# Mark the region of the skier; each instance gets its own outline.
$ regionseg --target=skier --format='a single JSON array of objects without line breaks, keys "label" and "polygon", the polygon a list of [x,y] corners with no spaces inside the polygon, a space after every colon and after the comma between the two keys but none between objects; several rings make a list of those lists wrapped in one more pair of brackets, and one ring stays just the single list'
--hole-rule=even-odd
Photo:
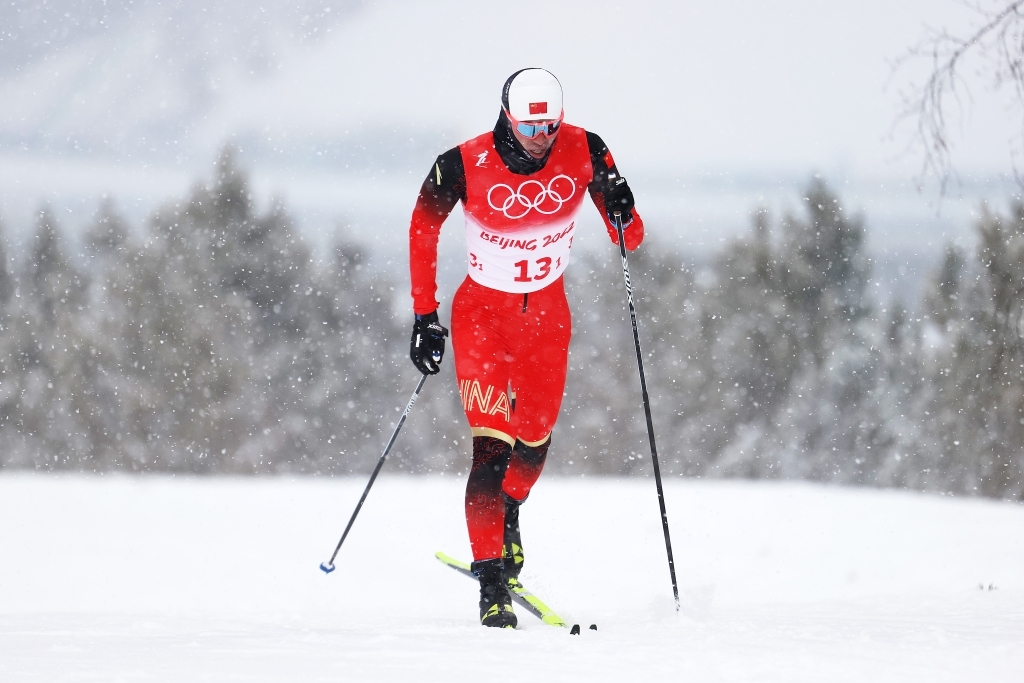
[{"label": "skier", "polygon": [[469,274],[453,297],[451,318],[452,340],[460,397],[472,431],[473,459],[465,496],[465,512],[473,556],[472,571],[479,578],[481,624],[494,627],[516,627],[508,586],[516,586],[524,558],[519,526],[519,509],[544,467],[565,384],[571,327],[563,280],[586,190],[599,210],[613,243],[619,243],[611,215],[621,214],[627,250],[637,249],[645,232],[629,187],[600,136],[565,122],[560,81],[543,68],[528,68],[513,73],[504,84],[496,127],[440,155],[423,182],[412,216],[410,230],[410,267],[415,319],[410,350],[412,362],[424,374],[437,374],[447,332],[438,320],[436,293],[437,244],[441,225],[459,200],[464,206]]}]

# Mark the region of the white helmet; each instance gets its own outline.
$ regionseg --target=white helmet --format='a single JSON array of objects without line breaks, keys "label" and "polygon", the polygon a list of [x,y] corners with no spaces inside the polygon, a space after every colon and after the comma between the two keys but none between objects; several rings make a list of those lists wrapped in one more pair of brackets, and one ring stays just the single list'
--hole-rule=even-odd
[{"label": "white helmet", "polygon": [[517,121],[551,120],[561,118],[563,107],[561,85],[555,76],[546,70],[539,68],[528,68],[515,72],[505,83],[502,95],[502,107]]}]

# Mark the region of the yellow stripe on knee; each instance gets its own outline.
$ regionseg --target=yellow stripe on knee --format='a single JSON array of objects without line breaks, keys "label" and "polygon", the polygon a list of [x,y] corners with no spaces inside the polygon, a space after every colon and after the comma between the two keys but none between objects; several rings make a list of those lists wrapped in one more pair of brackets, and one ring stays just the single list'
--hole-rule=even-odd
[{"label": "yellow stripe on knee", "polygon": [[545,437],[538,441],[534,442],[526,441],[522,439],[519,439],[522,443],[531,448],[536,448],[543,444],[547,442],[550,437],[550,431]]},{"label": "yellow stripe on knee", "polygon": [[499,430],[483,427],[474,427],[471,429],[473,437],[489,437],[498,439],[506,443],[511,446],[514,446],[515,438]]}]

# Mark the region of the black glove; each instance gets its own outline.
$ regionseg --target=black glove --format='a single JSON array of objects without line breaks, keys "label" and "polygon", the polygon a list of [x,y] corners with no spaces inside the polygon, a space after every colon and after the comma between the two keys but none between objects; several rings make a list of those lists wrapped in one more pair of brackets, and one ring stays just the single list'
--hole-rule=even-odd
[{"label": "black glove", "polygon": [[445,339],[448,335],[448,330],[440,325],[436,311],[423,315],[416,315],[411,339],[410,356],[413,363],[423,374],[431,375],[436,374],[440,371],[439,364],[443,357],[445,349]]},{"label": "black glove", "polygon": [[604,192],[604,200],[606,212],[611,220],[616,211],[620,212],[624,226],[632,221],[632,210],[635,204],[633,195],[625,178],[620,176],[609,174]]}]

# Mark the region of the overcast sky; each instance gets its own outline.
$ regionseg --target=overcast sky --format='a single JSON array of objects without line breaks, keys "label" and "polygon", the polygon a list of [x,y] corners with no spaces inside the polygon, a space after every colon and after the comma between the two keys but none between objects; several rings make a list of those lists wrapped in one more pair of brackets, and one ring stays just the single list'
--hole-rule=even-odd
[{"label": "overcast sky", "polygon": [[925,35],[926,25],[966,33],[975,17],[955,0],[830,0],[724,0],[720,2],[553,0],[527,10],[514,4],[468,0],[437,2],[395,0],[342,6],[297,18],[290,2],[227,3],[205,24],[203,9],[164,11],[165,3],[142,3],[107,32],[94,30],[76,43],[56,41],[35,60],[0,73],[0,210],[8,224],[26,223],[44,198],[60,208],[70,227],[90,216],[100,194],[112,193],[133,217],[144,216],[159,200],[184,193],[197,176],[206,175],[225,140],[237,140],[261,197],[282,193],[308,228],[318,232],[338,217],[392,237],[404,229],[418,185],[437,153],[493,126],[501,87],[509,73],[526,66],[544,66],[563,82],[567,120],[603,135],[660,230],[686,248],[710,247],[739,230],[759,203],[783,209],[799,202],[799,187],[819,171],[896,246],[927,243],[933,252],[952,235],[969,233],[969,216],[985,198],[1004,202],[1008,187],[991,179],[1012,169],[1011,143],[1019,113],[991,95],[970,69],[964,71],[975,98],[969,116],[955,131],[955,162],[969,184],[941,205],[913,188],[921,157],[901,153],[912,137],[909,125],[893,130],[902,87],[926,65],[918,64],[892,78],[892,62]]},{"label": "overcast sky", "polygon": [[[916,169],[917,158],[899,160],[899,154],[911,135],[908,127],[889,137],[899,106],[899,89],[925,65],[903,71],[893,81],[891,63],[924,35],[925,25],[967,28],[970,14],[952,0],[861,0],[857,2],[806,0],[736,0],[716,2],[549,2],[529,19],[517,18],[508,3],[460,2],[376,2],[337,30],[336,36],[287,64],[271,80],[243,85],[207,125],[211,138],[248,128],[326,134],[386,124],[436,126],[450,133],[452,145],[490,126],[495,113],[500,86],[509,73],[524,66],[542,66],[554,72],[564,84],[567,118],[604,135],[621,155],[645,164],[690,170],[806,171],[811,168],[851,167],[861,174],[899,176]],[[1005,115],[975,82],[973,117],[957,147],[957,161],[965,171],[996,172],[1008,168],[1007,142],[1013,128],[998,123]]]}]

